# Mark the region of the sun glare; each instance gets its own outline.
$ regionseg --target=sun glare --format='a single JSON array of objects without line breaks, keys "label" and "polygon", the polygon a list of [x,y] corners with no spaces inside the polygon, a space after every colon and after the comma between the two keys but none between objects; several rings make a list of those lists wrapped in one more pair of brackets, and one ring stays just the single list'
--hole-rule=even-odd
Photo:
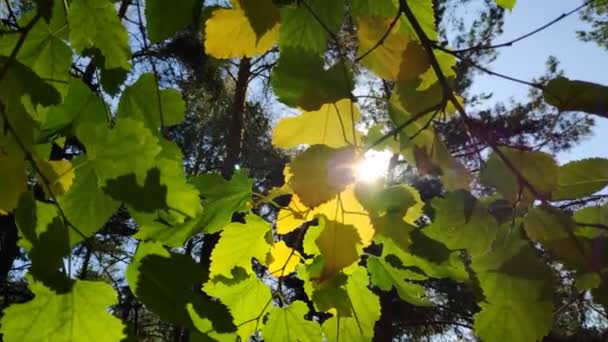
[{"label": "sun glare", "polygon": [[373,182],[381,178],[386,177],[388,167],[391,156],[391,153],[387,151],[368,151],[356,166],[356,177],[357,181],[366,182]]}]

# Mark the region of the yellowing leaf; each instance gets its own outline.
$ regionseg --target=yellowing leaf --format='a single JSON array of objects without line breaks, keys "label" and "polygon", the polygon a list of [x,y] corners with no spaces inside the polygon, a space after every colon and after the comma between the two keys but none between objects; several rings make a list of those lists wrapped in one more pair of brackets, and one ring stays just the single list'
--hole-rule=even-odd
[{"label": "yellowing leaf", "polygon": [[[409,35],[400,32],[399,27],[399,22],[398,20],[385,39],[381,42],[391,24],[392,19],[379,18],[373,17],[360,17],[358,21],[359,56],[362,57],[361,62],[380,77],[392,81],[412,80],[416,78],[427,70],[430,64],[426,52],[422,46],[415,41],[411,40]],[[381,45],[377,45],[380,41]]]},{"label": "yellowing leaf", "polygon": [[356,154],[353,148],[332,149],[324,145],[314,145],[299,155],[291,162],[290,168],[294,175],[289,180],[289,185],[298,196],[302,203],[311,208],[315,207],[324,202],[328,201],[340,192],[350,183],[354,181],[353,167],[355,163]]},{"label": "yellowing leaf", "polygon": [[359,139],[360,133],[355,130],[355,124],[360,117],[360,113],[356,105],[348,99],[342,99],[335,103],[327,104],[323,105],[319,110],[313,111],[305,111],[300,116],[283,118],[273,130],[273,144],[278,147],[285,148],[291,148],[303,144],[324,144],[330,147],[336,148],[355,144]]},{"label": "yellowing leaf", "polygon": [[51,161],[39,160],[37,163],[47,181],[49,181],[50,190],[52,195],[60,195],[66,193],[73,183],[75,176],[75,170],[71,163],[67,160]]},{"label": "yellowing leaf", "polygon": [[289,206],[280,210],[278,215],[277,222],[277,234],[287,234],[296,229],[308,220],[307,216],[310,210],[301,202],[298,196],[294,194],[291,199]]},{"label": "yellowing leaf", "polygon": [[349,185],[347,188],[332,200],[314,209],[311,214],[315,216],[323,215],[330,219],[341,223],[345,225],[352,225],[357,231],[360,237],[363,246],[368,246],[373,238],[375,231],[372,225],[370,216],[358,200],[355,195],[354,185]]},{"label": "yellowing leaf", "polygon": [[[206,53],[214,57],[224,59],[246,57],[253,57],[263,53],[272,47],[277,41],[279,34],[279,15],[278,11],[270,1],[263,1],[258,3],[265,8],[260,12],[264,15],[248,16],[243,8],[220,9],[214,10],[211,17],[206,21],[204,34],[205,40],[204,44]],[[251,24],[258,20],[271,20],[275,23],[270,30],[268,30],[258,37],[256,33],[256,25]]]},{"label": "yellowing leaf", "polygon": [[295,250],[287,246],[284,241],[279,241],[273,245],[267,260],[268,270],[273,276],[280,277],[294,272],[296,268],[299,263],[301,257],[299,253]]}]

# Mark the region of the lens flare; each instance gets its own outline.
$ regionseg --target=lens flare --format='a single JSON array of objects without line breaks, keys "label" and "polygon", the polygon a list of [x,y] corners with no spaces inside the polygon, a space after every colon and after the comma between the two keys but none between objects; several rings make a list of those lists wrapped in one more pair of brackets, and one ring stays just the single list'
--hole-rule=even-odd
[{"label": "lens flare", "polygon": [[391,153],[387,151],[368,151],[355,167],[355,172],[357,181],[370,183],[386,176],[391,156]]}]

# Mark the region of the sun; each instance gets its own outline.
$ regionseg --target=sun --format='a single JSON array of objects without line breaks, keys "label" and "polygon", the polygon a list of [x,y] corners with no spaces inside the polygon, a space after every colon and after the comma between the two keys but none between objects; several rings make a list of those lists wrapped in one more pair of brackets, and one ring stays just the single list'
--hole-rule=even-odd
[{"label": "sun", "polygon": [[392,154],[387,151],[368,151],[358,163],[355,167],[355,176],[357,181],[362,182],[370,183],[386,177],[389,164]]}]

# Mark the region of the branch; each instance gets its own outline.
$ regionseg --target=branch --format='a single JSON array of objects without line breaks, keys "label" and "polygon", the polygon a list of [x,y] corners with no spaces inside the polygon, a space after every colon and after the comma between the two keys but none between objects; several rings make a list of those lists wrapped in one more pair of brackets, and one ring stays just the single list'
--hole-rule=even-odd
[{"label": "branch", "polygon": [[479,45],[472,47],[452,51],[455,53],[459,53],[475,51],[494,49],[511,46],[516,43],[536,34],[544,30],[560,21],[577,12],[592,3],[595,0],[588,0],[588,1],[568,12],[564,13],[547,23],[523,35],[509,41],[502,43],[494,45]]},{"label": "branch", "polygon": [[[474,122],[468,115],[461,104],[456,97],[439,64],[433,49],[434,44],[428,37],[410,8],[406,0],[399,1],[405,15],[408,19],[421,42],[427,52],[432,67],[444,91],[444,95],[454,106],[462,118],[469,132],[473,131]],[[538,199],[544,200],[544,196],[539,193],[504,154],[493,141],[483,136],[480,139],[489,146],[515,175],[524,187],[528,188],[531,193]]]},{"label": "branch", "polygon": [[434,47],[442,51],[454,56],[462,61],[464,61],[475,68],[484,72],[490,75],[505,79],[514,82],[526,85],[535,88],[542,90],[546,90],[541,84],[529,82],[524,80],[519,79],[490,70],[478,64],[469,58],[463,57],[454,51],[441,46],[435,44]]},{"label": "branch", "polygon": [[375,141],[365,149],[367,151],[378,145],[387,139],[397,134],[402,130],[422,117],[432,111],[436,111],[441,110],[444,106],[446,101],[444,100],[437,104],[425,109],[411,117],[403,123],[393,129],[382,137]]}]

